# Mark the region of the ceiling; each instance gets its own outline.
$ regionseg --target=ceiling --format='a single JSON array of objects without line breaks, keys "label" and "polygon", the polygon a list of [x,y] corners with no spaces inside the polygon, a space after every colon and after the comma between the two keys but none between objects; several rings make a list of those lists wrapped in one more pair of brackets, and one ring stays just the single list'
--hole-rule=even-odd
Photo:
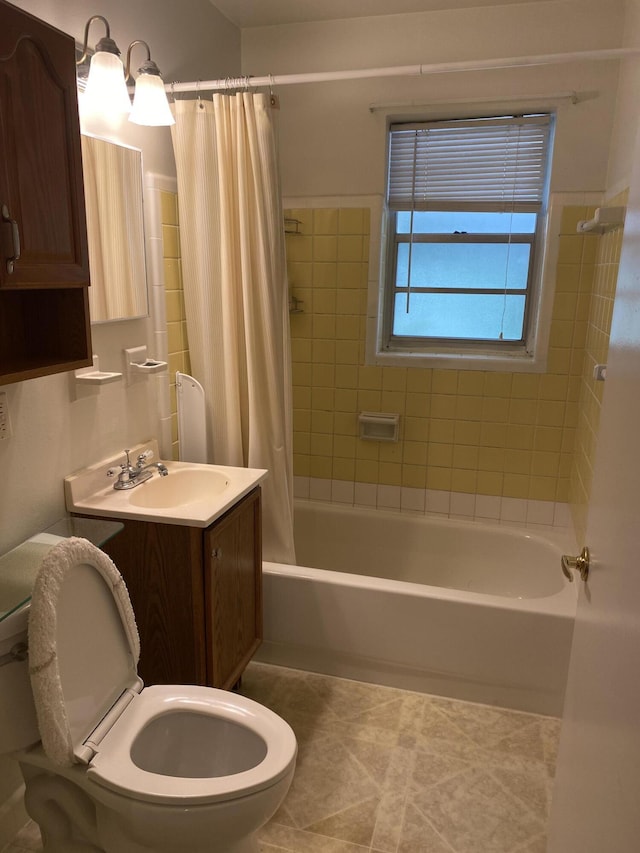
[{"label": "ceiling", "polygon": [[[375,16],[428,11],[447,10],[485,6],[510,5],[523,2],[523,0],[211,0],[221,13],[233,23],[242,28]],[[533,2],[543,2],[543,0],[533,0]]]}]

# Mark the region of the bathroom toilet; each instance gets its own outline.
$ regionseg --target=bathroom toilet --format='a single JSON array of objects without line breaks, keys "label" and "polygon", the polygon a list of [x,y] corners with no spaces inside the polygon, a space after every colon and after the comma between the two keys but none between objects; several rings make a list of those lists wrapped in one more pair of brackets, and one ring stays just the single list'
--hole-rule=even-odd
[{"label": "bathroom toilet", "polygon": [[45,558],[35,583],[30,610],[26,606],[0,623],[0,656],[26,638],[28,616],[30,690],[24,660],[0,668],[0,752],[11,752],[20,764],[26,785],[25,802],[28,812],[40,826],[46,853],[252,853],[258,850],[255,832],[268,821],[283,801],[294,774],[297,740],[287,723],[271,711],[250,700],[227,691],[198,686],[159,685],[144,688],[137,674],[139,639],[125,583],[108,557],[84,539],[68,539],[55,546]]}]

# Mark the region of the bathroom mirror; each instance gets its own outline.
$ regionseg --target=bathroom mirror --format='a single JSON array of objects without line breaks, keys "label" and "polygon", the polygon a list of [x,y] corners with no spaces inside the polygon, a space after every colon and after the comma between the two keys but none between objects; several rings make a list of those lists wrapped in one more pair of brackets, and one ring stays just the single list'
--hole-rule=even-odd
[{"label": "bathroom mirror", "polygon": [[91,285],[89,292],[90,315],[92,324],[147,316],[148,308],[144,235],[142,157],[140,150],[82,134],[82,149]]}]

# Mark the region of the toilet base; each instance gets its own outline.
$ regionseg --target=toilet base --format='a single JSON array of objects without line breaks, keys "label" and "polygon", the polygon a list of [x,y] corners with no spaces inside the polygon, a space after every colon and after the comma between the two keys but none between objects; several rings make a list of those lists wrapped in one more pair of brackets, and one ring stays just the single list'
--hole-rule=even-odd
[{"label": "toilet base", "polygon": [[[149,846],[123,836],[116,822],[100,820],[100,810],[86,793],[71,782],[59,776],[35,772],[23,764],[22,768],[26,781],[25,804],[28,813],[39,826],[41,833],[44,853],[151,853]],[[260,853],[256,836],[251,836],[221,850],[210,838],[194,848],[193,843],[188,844],[190,853]],[[161,853],[185,853],[181,842],[178,847],[164,846]]]},{"label": "toilet base", "polygon": [[76,784],[75,777],[84,774],[78,767],[52,772],[42,766],[42,760],[19,760],[26,786],[25,807],[30,816],[40,826],[44,853],[185,853],[185,849],[192,853],[260,853],[256,832],[275,812],[289,787],[293,773],[276,783],[268,793],[261,819],[254,823],[254,832],[239,839],[235,831],[225,833],[222,825],[217,825],[218,833],[208,825],[190,834],[194,827],[193,820],[189,819],[179,828],[168,813],[163,816],[165,823],[160,818],[140,831],[132,823],[125,802],[123,810],[114,810],[108,803],[110,796],[106,791],[100,791],[100,800],[90,795],[81,784]]},{"label": "toilet base", "polygon": [[47,853],[100,853],[103,849],[99,844],[94,805],[84,792],[71,782],[60,777],[36,771],[32,768],[21,764],[22,773],[25,780],[25,807],[28,814],[39,826],[42,838],[43,850]]}]

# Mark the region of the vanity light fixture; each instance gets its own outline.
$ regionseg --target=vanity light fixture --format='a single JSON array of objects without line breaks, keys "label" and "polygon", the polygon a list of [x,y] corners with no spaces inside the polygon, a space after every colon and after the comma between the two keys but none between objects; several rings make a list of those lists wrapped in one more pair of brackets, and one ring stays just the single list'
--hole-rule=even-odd
[{"label": "vanity light fixture", "polygon": [[102,21],[106,29],[106,35],[97,43],[90,62],[89,73],[83,98],[82,109],[88,113],[101,113],[110,115],[127,114],[131,111],[131,104],[126,84],[123,64],[120,58],[120,50],[110,36],[110,25],[104,16],[94,15],[87,22],[85,28],[82,55],[75,65],[81,65],[88,56],[88,36],[91,23],[96,20]]},{"label": "vanity light fixture", "polygon": [[138,71],[139,75],[135,83],[135,90],[133,104],[129,120],[139,125],[152,126],[166,126],[173,125],[175,121],[170,109],[162,77],[157,65],[151,58],[149,45],[141,40],[135,40],[128,46],[125,76],[129,79],[131,52],[133,47],[139,44],[145,46],[147,53],[147,58]]}]

